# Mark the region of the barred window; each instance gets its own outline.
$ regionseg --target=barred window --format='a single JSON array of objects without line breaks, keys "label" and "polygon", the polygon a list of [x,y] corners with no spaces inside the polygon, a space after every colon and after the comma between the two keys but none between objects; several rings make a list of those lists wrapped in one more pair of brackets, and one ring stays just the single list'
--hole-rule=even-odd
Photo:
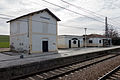
[{"label": "barred window", "polygon": [[93,41],[91,40],[89,40],[89,43],[93,43]]}]

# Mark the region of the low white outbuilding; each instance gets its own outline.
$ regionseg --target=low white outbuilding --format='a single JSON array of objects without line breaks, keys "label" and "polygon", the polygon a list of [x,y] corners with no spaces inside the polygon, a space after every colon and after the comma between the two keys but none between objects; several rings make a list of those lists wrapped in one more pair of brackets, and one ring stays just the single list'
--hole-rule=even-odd
[{"label": "low white outbuilding", "polygon": [[83,37],[82,36],[68,35],[59,35],[58,38],[58,48],[76,48],[83,47]]},{"label": "low white outbuilding", "polygon": [[95,34],[89,34],[91,35],[87,35],[86,38],[86,43],[88,44],[85,44],[89,47],[98,47],[111,46],[112,44],[112,39],[111,38],[107,38],[103,35]]},{"label": "low white outbuilding", "polygon": [[7,22],[10,22],[10,44],[11,50],[18,51],[26,51],[30,53],[35,53],[52,52],[56,52],[58,51],[57,46],[57,21],[60,21],[60,19],[54,15],[51,11],[46,8],[46,9],[41,10],[27,14],[11,20]]}]

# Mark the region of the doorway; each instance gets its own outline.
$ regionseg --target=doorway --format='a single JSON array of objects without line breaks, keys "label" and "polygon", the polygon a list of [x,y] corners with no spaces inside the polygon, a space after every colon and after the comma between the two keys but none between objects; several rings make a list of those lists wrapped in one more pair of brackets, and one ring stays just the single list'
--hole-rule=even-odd
[{"label": "doorway", "polygon": [[80,40],[78,40],[78,47],[80,47]]},{"label": "doorway", "polygon": [[43,52],[48,52],[48,41],[42,41],[42,48]]},{"label": "doorway", "polygon": [[69,40],[69,48],[71,48],[71,40]]}]

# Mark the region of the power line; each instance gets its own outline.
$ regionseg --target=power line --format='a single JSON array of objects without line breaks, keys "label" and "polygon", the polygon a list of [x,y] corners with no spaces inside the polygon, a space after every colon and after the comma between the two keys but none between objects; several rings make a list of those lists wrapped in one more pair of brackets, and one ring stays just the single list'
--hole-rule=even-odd
[{"label": "power line", "polygon": [[[91,13],[96,15],[94,16],[101,18],[101,19],[103,18],[99,17],[100,16],[105,17],[104,15],[98,14],[94,12],[83,8],[79,6],[75,6],[74,4],[75,7],[80,8],[87,12],[88,14],[90,11],[90,15]],[[35,2],[31,2],[33,3],[38,5],[39,4]],[[60,0],[65,2],[67,1],[62,0]],[[62,7],[61,5],[60,9]],[[99,16],[95,16],[98,15],[99,15]],[[110,17],[109,19],[111,20]],[[69,4],[71,4],[70,2]],[[55,4],[54,6],[56,6]],[[44,0],[44,1],[45,1],[46,0]],[[47,2],[48,2],[48,1],[47,0]],[[67,2],[67,3],[68,3],[69,2]],[[73,4],[72,3],[72,5],[73,5]],[[98,20],[97,19],[97,21],[98,21]],[[103,23],[104,23],[104,22],[103,21]],[[118,22],[117,21],[117,23],[118,23]]]},{"label": "power line", "polygon": [[114,27],[118,29],[120,29],[120,28],[117,27],[113,25],[109,24],[108,23],[109,26]]},{"label": "power line", "polygon": [[13,16],[8,15],[4,14],[1,14],[0,12],[0,15],[10,17],[15,17]]},{"label": "power line", "polygon": [[[83,29],[84,29],[84,27],[80,27],[72,26],[67,26],[62,24],[58,24],[61,26],[70,28]],[[10,20],[9,19],[11,18],[4,17],[0,17],[0,19]],[[28,22],[29,18],[28,20],[16,20],[19,21],[24,22]],[[31,19],[33,20],[31,21],[37,22],[39,22],[46,23],[41,21],[35,20]],[[88,28],[90,30],[98,30],[100,29]],[[50,24],[56,25],[57,24],[49,23]]]},{"label": "power line", "polygon": [[[83,11],[88,13],[91,14],[91,13],[94,13],[94,14],[92,14],[93,15],[101,19],[104,19],[100,17],[99,16],[105,17],[105,16],[98,14],[94,12],[83,8],[79,6],[77,6],[68,2],[67,1],[61,0],[62,2],[66,3],[79,9],[82,9]],[[99,15],[99,16],[96,16],[96,15]],[[89,12],[90,12],[90,13]],[[95,14],[96,14],[96,15]]]},{"label": "power line", "polygon": [[[97,17],[101,19],[104,19],[98,16],[106,17],[107,16],[101,15],[101,14],[98,14],[94,12],[83,8],[79,6],[75,5],[63,0],[61,0],[63,2],[72,6],[76,7],[76,8],[81,9],[85,12],[89,13],[90,14],[93,13],[92,15],[96,16]],[[120,24],[120,23],[117,22],[113,20],[111,18],[107,18],[117,23]],[[99,15],[99,16],[96,15]],[[89,13],[90,12],[90,13]]]},{"label": "power line", "polygon": [[[80,29],[84,29],[86,27],[80,27],[68,26],[60,24],[59,23],[60,26],[72,28]],[[92,30],[100,30],[100,29],[91,28],[87,28],[87,29]],[[102,31],[103,30],[101,30],[101,31]]]},{"label": "power line", "polygon": [[120,16],[116,17],[110,19],[115,19],[120,18]]},{"label": "power line", "polygon": [[4,17],[0,17],[2,19],[9,20],[11,18]]},{"label": "power line", "polygon": [[[101,22],[101,21],[98,20],[94,18],[87,16],[71,10],[73,10],[67,9],[63,7],[63,9],[65,9],[74,13],[90,18],[92,19]],[[79,27],[69,26],[70,28],[84,29]],[[9,20],[10,18],[7,18],[7,17],[0,17],[1,19],[6,19],[6,20]],[[10,17],[9,15],[1,14],[0,15],[2,15],[2,16],[7,16]],[[36,22],[42,22],[42,21],[38,21],[38,20],[31,20]],[[28,21],[18,20],[18,21],[28,22]],[[98,29],[94,29],[94,30],[98,30]],[[50,23],[50,24],[53,24],[53,23]],[[67,26],[64,26],[64,27],[67,27]],[[44,2],[45,0],[43,0]],[[11,17],[13,17],[12,15]],[[56,25],[55,23],[54,25]],[[91,28],[90,30],[92,30]],[[63,25],[60,25],[63,26]],[[59,5],[58,6],[59,6]],[[62,7],[62,6],[61,6]],[[29,19],[28,19],[29,20]],[[103,22],[102,22],[103,23]]]},{"label": "power line", "polygon": [[[67,10],[80,15],[90,18],[97,21],[101,22],[103,21],[100,21],[94,18],[81,14],[71,10],[65,8],[61,6],[58,6],[59,7]],[[1,15],[12,17],[13,17],[13,16],[2,14],[0,14]],[[57,6],[57,5],[54,4],[54,6]],[[46,0],[42,0],[44,1]],[[35,4],[37,4],[36,2]]]},{"label": "power line", "polygon": [[[84,27],[80,27],[72,26],[68,26],[61,24],[58,25],[69,28],[70,28],[83,29],[84,29]],[[2,19],[9,20],[11,18],[4,17],[0,17]],[[16,20],[19,21],[24,22],[28,22],[29,18],[28,20]],[[100,29],[88,28],[88,30],[100,30]],[[46,23],[41,21],[35,20],[31,19],[33,20],[31,21],[37,22],[39,22]],[[49,23],[50,24],[56,25],[57,24]],[[112,26],[114,25],[109,25]],[[78,24],[78,26],[79,26],[79,25]],[[101,31],[102,31],[102,30],[101,29]]]},{"label": "power line", "polygon": [[[105,17],[106,16],[101,15],[94,12],[83,8],[79,6],[76,6],[76,7],[83,9],[84,11],[87,11],[96,14],[96,15],[99,15]],[[9,15],[1,14],[0,15],[3,15],[3,16],[14,17]],[[38,5],[38,3],[32,1],[32,3],[37,4]],[[66,2],[67,1],[61,0],[62,1]],[[69,3],[70,5],[71,3]],[[95,18],[94,20],[96,20]],[[95,16],[98,17],[98,16]],[[68,2],[67,2],[68,3]],[[73,4],[72,5],[73,5]],[[75,5],[74,5],[75,6]],[[101,19],[102,19],[102,18]],[[110,19],[110,18],[109,18]],[[98,20],[97,20],[98,21]]]},{"label": "power line", "polygon": [[79,15],[84,16],[93,20],[98,21],[102,23],[104,23],[104,22],[96,19],[88,16],[86,15],[81,14],[72,10],[66,8],[55,4],[47,1],[45,0],[41,0],[55,6],[59,7],[68,11]]},{"label": "power line", "polygon": [[[83,28],[71,26],[66,26],[64,25],[64,27],[75,28],[79,29],[83,29]],[[36,22],[40,22],[42,21],[35,20],[31,20]],[[3,19],[9,19],[11,18],[6,18],[0,17]],[[91,29],[90,27],[90,30],[99,30],[97,29]],[[2,15],[8,16],[10,15],[6,15],[4,14]],[[22,20],[17,20],[20,21],[24,21]],[[25,21],[23,22],[27,22],[29,21]],[[63,26],[63,25],[59,25],[62,26]],[[50,24],[51,24],[51,23],[50,22]],[[53,23],[52,22],[52,24],[53,24]],[[55,23],[55,25],[56,25],[56,24]]]}]

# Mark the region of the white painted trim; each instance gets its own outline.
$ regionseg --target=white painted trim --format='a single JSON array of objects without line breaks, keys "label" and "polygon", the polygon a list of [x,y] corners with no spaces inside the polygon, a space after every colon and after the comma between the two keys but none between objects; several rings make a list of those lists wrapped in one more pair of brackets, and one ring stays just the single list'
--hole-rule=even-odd
[{"label": "white painted trim", "polygon": [[14,34],[10,35],[10,37],[19,36],[27,35],[27,33],[22,33],[20,34]]},{"label": "white painted trim", "polygon": [[32,34],[43,35],[56,35],[56,34],[44,33],[36,32],[32,32]]}]

